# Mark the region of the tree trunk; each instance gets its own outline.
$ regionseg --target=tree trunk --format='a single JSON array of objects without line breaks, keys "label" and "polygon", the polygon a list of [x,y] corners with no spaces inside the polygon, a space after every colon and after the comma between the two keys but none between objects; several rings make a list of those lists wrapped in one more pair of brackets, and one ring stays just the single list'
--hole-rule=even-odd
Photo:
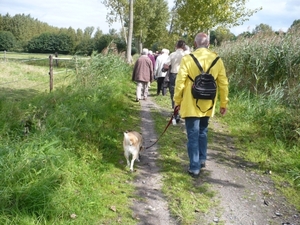
[{"label": "tree trunk", "polygon": [[129,3],[129,24],[128,35],[127,52],[127,61],[130,65],[132,62],[131,52],[132,42],[133,25],[133,0],[130,0]]},{"label": "tree trunk", "polygon": [[125,29],[123,21],[122,16],[120,16],[121,24],[124,37],[126,45],[128,43],[127,38],[126,29]]},{"label": "tree trunk", "polygon": [[122,11],[124,12],[121,6],[119,2],[118,3],[118,10],[119,8],[118,12],[120,19],[121,24],[124,37],[126,45],[127,43],[127,37],[126,30],[124,26],[123,16],[121,16],[125,14],[120,12],[122,12]]},{"label": "tree trunk", "polygon": [[139,44],[139,53],[141,54],[143,49],[142,36],[142,29],[140,33]]},{"label": "tree trunk", "polygon": [[172,8],[171,13],[171,21],[169,31],[169,36],[173,31],[173,21],[175,16],[174,15],[175,12],[177,8],[178,2],[177,0],[175,2],[175,6]]}]

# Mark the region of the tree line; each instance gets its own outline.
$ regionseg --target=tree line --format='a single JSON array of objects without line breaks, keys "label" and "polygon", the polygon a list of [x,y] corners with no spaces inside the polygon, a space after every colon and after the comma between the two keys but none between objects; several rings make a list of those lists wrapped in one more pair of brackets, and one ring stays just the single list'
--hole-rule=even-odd
[{"label": "tree line", "polygon": [[[237,36],[230,32],[229,26],[238,25],[260,9],[248,10],[244,8],[245,0],[228,0],[224,4],[203,0],[210,4],[202,4],[200,13],[197,6],[199,1],[195,0],[175,0],[173,8],[169,9],[167,0],[140,0],[134,2],[131,13],[129,5],[131,1],[123,0],[102,0],[102,3],[108,8],[107,23],[120,22],[123,28],[119,31],[111,29],[108,34],[104,34],[100,28],[88,27],[84,29],[60,28],[51,26],[34,18],[29,15],[21,14],[17,14],[14,16],[0,14],[0,51],[16,51],[40,53],[54,53],[91,55],[93,51],[101,52],[108,47],[111,46],[119,52],[127,51],[132,55],[140,51],[145,46],[155,51],[165,48],[174,49],[174,43],[180,39],[184,39],[188,44],[192,45],[194,36],[197,32],[202,31],[210,32],[210,40],[212,45],[220,45],[224,41],[234,40],[241,36],[246,37],[250,37],[258,33],[265,32],[270,32],[275,33],[269,25],[263,24],[258,25],[252,32],[247,31]],[[299,20],[295,20],[291,27],[299,27]],[[132,34],[129,39],[130,28],[130,23],[132,23]],[[130,21],[130,12],[133,16],[132,21]],[[131,48],[128,50],[129,44]]]},{"label": "tree line", "polygon": [[76,30],[71,27],[67,28],[60,28],[51,26],[34,18],[29,15],[21,14],[17,14],[14,16],[10,16],[9,14],[3,15],[0,14],[0,51],[16,51],[34,53],[53,53],[55,52],[65,54],[72,54],[91,55],[94,50],[100,52],[107,47],[110,43],[114,42],[118,51],[124,51],[126,48],[126,44],[116,30],[111,29],[108,34],[104,34],[98,27],[96,31],[94,27],[88,27],[83,30],[79,29]]},{"label": "tree line", "polygon": [[[1,41],[0,50],[15,50],[31,52],[50,52],[54,51],[71,54],[91,54],[94,50],[100,52],[112,42],[116,45],[118,51],[126,50],[128,43],[133,48],[129,51],[133,53],[140,50],[145,46],[155,51],[164,48],[174,49],[174,44],[179,39],[183,39],[192,44],[192,39],[196,33],[200,30],[204,31],[226,23],[239,23],[236,21],[243,21],[245,16],[250,16],[256,11],[243,8],[243,4],[236,4],[236,2],[244,3],[245,0],[228,0],[223,4],[206,0],[208,4],[201,4],[201,7],[195,7],[200,4],[199,1],[175,0],[173,9],[169,9],[167,0],[142,0],[134,1],[120,0],[101,0],[108,10],[107,19],[108,23],[116,22],[120,22],[122,26],[121,32],[111,30],[108,34],[104,34],[98,27],[93,37],[94,27],[88,27],[84,30],[78,29],[76,31],[71,27],[67,28],[60,28],[54,27],[31,17],[30,15],[18,14],[12,17],[8,14],[4,15],[0,15],[0,35]],[[128,41],[130,29],[130,23],[132,23],[132,35]],[[133,16],[130,22],[130,12]],[[201,14],[197,9],[201,8]],[[130,8],[131,1],[133,7]]]}]

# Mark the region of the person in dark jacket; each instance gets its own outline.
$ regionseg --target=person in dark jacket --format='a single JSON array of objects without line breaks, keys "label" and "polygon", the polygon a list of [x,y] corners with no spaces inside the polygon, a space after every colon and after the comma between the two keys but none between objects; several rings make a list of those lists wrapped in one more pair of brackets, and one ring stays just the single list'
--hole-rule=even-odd
[{"label": "person in dark jacket", "polygon": [[153,82],[154,78],[153,73],[153,65],[151,60],[148,56],[148,49],[144,48],[142,51],[141,55],[134,65],[134,67],[132,75],[132,81],[134,81],[137,83],[136,92],[136,101],[138,102],[142,99],[146,100],[148,96],[148,84],[149,82]]}]

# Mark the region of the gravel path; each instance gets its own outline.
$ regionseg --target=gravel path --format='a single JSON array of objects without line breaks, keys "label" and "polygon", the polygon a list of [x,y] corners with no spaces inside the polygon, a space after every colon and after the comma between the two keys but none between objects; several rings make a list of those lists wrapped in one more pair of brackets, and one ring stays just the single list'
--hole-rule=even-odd
[{"label": "gravel path", "polygon": [[[141,153],[141,161],[138,163],[134,163],[138,174],[133,184],[137,187],[137,194],[140,198],[134,201],[133,209],[135,218],[140,221],[138,224],[143,225],[175,225],[176,223],[175,219],[171,217],[168,209],[168,205],[161,191],[162,184],[161,180],[162,178],[159,172],[159,168],[156,163],[158,156],[157,149],[159,144],[155,144],[154,146],[146,150]],[[158,136],[155,132],[154,126],[154,122],[151,115],[151,108],[158,108],[148,97],[148,101],[140,101],[141,107],[142,128],[142,132],[144,139],[144,146],[150,146],[153,142],[157,140]]]},{"label": "gravel path", "polygon": [[273,183],[270,177],[271,173],[268,172],[259,174],[254,171],[255,165],[244,161],[236,155],[236,149],[233,140],[228,134],[226,127],[221,125],[213,118],[210,123],[211,131],[210,135],[213,135],[213,142],[208,150],[208,160],[204,178],[199,180],[200,183],[206,182],[211,184],[213,189],[217,194],[213,200],[220,202],[220,207],[212,210],[205,216],[207,222],[220,221],[226,225],[271,225],[275,224],[286,225],[291,224],[300,225],[300,215],[298,211],[288,204],[284,198],[280,196]]},{"label": "gravel path", "polygon": [[[236,156],[236,150],[233,140],[228,134],[226,127],[220,124],[213,117],[210,121],[209,135],[213,136],[213,142],[209,144],[207,166],[201,173],[200,177],[194,181],[196,186],[205,183],[209,183],[217,195],[211,200],[219,202],[219,207],[213,208],[206,215],[199,213],[197,216],[197,225],[215,224],[230,225],[300,225],[300,214],[296,209],[289,205],[283,197],[279,196],[270,178],[271,174],[258,174],[254,172],[255,165],[245,162],[240,158]],[[170,225],[181,224],[172,218],[168,209],[168,205],[161,191],[162,179],[156,161],[159,156],[157,150],[159,143],[141,153],[141,162],[135,164],[136,171],[137,175],[134,181],[139,198],[135,200],[132,209],[134,213],[134,217],[139,221],[138,225]],[[150,146],[158,137],[154,129],[154,122],[150,112],[152,108],[160,108],[152,101],[150,96],[147,101],[141,101],[142,132],[145,146]]]}]

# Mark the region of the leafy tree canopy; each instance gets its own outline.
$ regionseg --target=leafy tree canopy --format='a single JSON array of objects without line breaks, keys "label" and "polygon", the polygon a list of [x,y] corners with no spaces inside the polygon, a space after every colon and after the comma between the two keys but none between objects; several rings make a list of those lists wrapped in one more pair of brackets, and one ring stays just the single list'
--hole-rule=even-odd
[{"label": "leafy tree canopy", "polygon": [[217,26],[222,26],[229,27],[236,26],[240,25],[261,8],[256,9],[252,10],[246,9],[245,5],[247,0],[175,0],[176,9],[175,10],[178,16],[174,28],[180,33],[186,33],[191,40],[199,32],[203,31],[207,31]]},{"label": "leafy tree canopy", "polygon": [[261,23],[260,25],[256,26],[254,30],[253,29],[253,34],[257,34],[261,33],[268,34],[274,33],[271,26],[270,26],[266,24]]},{"label": "leafy tree canopy", "polygon": [[10,50],[15,46],[16,40],[14,36],[11,32],[7,31],[0,31],[0,51],[8,51]]}]

